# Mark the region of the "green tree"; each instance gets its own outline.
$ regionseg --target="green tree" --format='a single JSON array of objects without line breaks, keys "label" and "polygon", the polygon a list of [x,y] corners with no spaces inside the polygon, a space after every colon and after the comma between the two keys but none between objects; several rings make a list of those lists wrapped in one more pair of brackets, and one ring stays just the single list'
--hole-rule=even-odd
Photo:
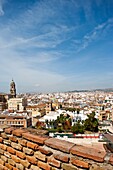
[{"label": "green tree", "polygon": [[74,124],[71,128],[71,131],[76,134],[80,134],[78,133],[83,134],[84,132],[84,126],[79,120],[78,122]]},{"label": "green tree", "polygon": [[57,127],[57,131],[60,133],[62,133],[64,131],[62,126],[63,125],[59,123]]},{"label": "green tree", "polygon": [[[71,128],[71,126],[72,122],[70,116],[68,114],[66,115],[61,114],[61,115],[57,117],[57,118],[53,124],[54,129],[55,128],[59,128],[58,129],[59,132],[61,128],[61,131],[68,130],[72,129]],[[61,127],[60,128],[58,127],[60,123]]]},{"label": "green tree", "polygon": [[91,131],[94,132],[98,132],[98,121],[95,117],[95,112],[92,112],[89,116],[88,114],[88,118],[85,120],[84,125],[85,130]]}]

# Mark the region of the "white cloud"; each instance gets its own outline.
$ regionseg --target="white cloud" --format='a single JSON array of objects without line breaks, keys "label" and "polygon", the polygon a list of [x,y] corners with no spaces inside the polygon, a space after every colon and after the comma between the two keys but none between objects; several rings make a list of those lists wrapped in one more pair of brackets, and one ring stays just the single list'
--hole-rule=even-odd
[{"label": "white cloud", "polygon": [[[57,73],[48,71],[48,69],[46,67],[42,69],[42,65],[40,65],[46,62],[51,62],[50,63],[50,64],[48,63],[48,66],[51,67],[51,63],[52,61],[56,59],[55,57],[54,59],[55,52],[48,54],[50,53],[39,53],[39,55],[37,58],[36,55],[33,59],[33,57],[29,58],[30,57],[24,56],[23,58],[19,56],[19,54],[15,51],[11,49],[6,49],[8,50],[0,50],[0,59],[1,63],[0,72],[0,79],[3,81],[9,80],[9,81],[13,78],[16,82],[18,86],[17,87],[18,92],[33,91],[46,91],[44,92],[55,90],[53,89],[58,89],[58,84],[64,81],[66,77]],[[37,84],[41,86],[34,86],[34,84],[37,85]],[[56,57],[58,54],[59,53],[56,53]],[[9,88],[9,86],[6,87]],[[35,67],[34,65],[35,63]]]},{"label": "white cloud", "polygon": [[4,14],[3,5],[5,1],[6,0],[0,0],[0,16],[3,16]]},{"label": "white cloud", "polygon": [[[62,57],[60,56],[63,55],[57,52],[40,52],[40,53],[36,55],[38,56],[34,58],[37,59],[33,61],[36,63],[39,63],[50,62],[58,59]],[[31,59],[32,61],[32,58]]]},{"label": "white cloud", "polygon": [[76,49],[77,53],[83,50],[88,47],[91,43],[102,38],[106,33],[109,27],[109,29],[112,27],[113,23],[113,18],[110,19],[103,23],[98,25],[90,32],[85,35],[84,35],[82,39],[78,39],[74,40],[74,42]]},{"label": "white cloud", "polygon": [[42,33],[39,35],[33,36],[29,38],[29,37],[26,38],[21,36],[15,35],[16,31],[16,27],[15,26],[15,31],[12,32],[11,28],[11,25],[8,25],[2,32],[1,30],[0,37],[0,46],[1,50],[3,48],[33,48],[31,47],[40,48],[54,48],[58,46],[56,45],[60,45],[60,44],[68,39],[68,36],[64,36],[70,31],[71,28],[69,28],[63,25],[60,25],[59,27],[56,25],[51,25],[50,27],[50,31],[46,33]]},{"label": "white cloud", "polygon": [[40,87],[40,84],[36,84],[33,86],[37,87]]},{"label": "white cloud", "polygon": [[[51,91],[56,88],[57,90],[58,88],[58,84],[60,83],[62,84],[65,79],[65,76],[55,72],[49,71],[51,66],[53,62],[61,58],[63,53],[56,51],[54,48],[54,52],[52,49],[67,39],[67,38],[63,35],[69,31],[68,27],[64,25],[52,25],[48,26],[48,31],[44,30],[39,35],[37,30],[37,34],[33,35],[27,36],[18,32],[18,28],[21,29],[21,25],[24,32],[24,33],[30,29],[28,28],[33,28],[32,22],[35,22],[42,24],[42,22],[41,18],[45,16],[42,11],[39,12],[36,7],[35,12],[29,11],[27,11],[18,21],[16,17],[14,21],[10,21],[5,28],[1,30],[0,35],[0,60],[1,64],[0,71],[1,72],[0,79],[5,82],[5,80],[10,81],[13,77],[14,79],[18,85],[18,91],[33,91],[39,88],[41,92],[42,91]],[[52,15],[47,13],[45,13],[49,10],[48,9],[43,12],[47,15]],[[37,15],[38,16],[37,21],[35,15]],[[34,20],[35,21],[32,21],[32,16]],[[40,14],[40,16],[38,15],[38,11]],[[42,67],[43,64],[46,64],[43,66],[43,70]],[[47,62],[47,67],[46,65]],[[41,86],[36,86],[39,85]]]}]

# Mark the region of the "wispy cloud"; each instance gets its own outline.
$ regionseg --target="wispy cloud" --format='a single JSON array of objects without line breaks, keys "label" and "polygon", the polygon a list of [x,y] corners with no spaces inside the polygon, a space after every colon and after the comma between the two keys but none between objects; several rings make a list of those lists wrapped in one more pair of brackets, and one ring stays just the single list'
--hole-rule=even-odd
[{"label": "wispy cloud", "polygon": [[[39,52],[41,53],[37,54],[37,62],[35,59],[34,63],[41,63],[53,61],[58,60],[60,57],[61,59],[62,54],[58,52]],[[35,58],[36,58],[36,57],[35,56]],[[31,59],[32,61],[32,58]]]},{"label": "wispy cloud", "polygon": [[[9,80],[9,82],[11,78],[15,78],[14,79],[18,85],[17,88],[18,92],[21,91],[23,91],[23,87],[24,87],[24,91],[26,87],[26,91],[30,91],[31,88],[32,90],[33,91],[37,90],[40,91],[51,91],[52,88],[56,87],[57,89],[57,83],[63,82],[65,80],[65,76],[59,74],[48,70],[46,68],[40,69],[41,65],[37,65],[38,66],[34,68],[34,63],[37,64],[36,63],[32,57],[30,60],[27,58],[19,58],[18,54],[9,50],[5,51],[0,51],[0,56],[4,56],[4,58],[1,58],[1,64],[0,71],[2,74],[0,75],[0,79],[1,77],[2,81]],[[52,59],[49,59],[46,57],[42,59],[41,58],[39,62],[42,63]],[[35,84],[40,84],[40,86],[38,87],[33,85]],[[50,88],[51,85],[51,89],[48,88]],[[35,59],[36,61],[36,58]]]},{"label": "wispy cloud", "polygon": [[112,28],[113,22],[113,18],[112,18],[107,21],[101,24],[100,24],[97,26],[90,32],[85,35],[84,35],[82,39],[78,39],[74,40],[75,48],[76,46],[77,53],[87,48],[91,43],[100,39],[105,35],[108,29]]},{"label": "wispy cloud", "polygon": [[0,16],[3,16],[4,14],[3,5],[5,1],[6,0],[0,0]]},{"label": "wispy cloud", "polygon": [[[1,34],[1,40],[2,42],[0,48],[5,48],[16,47],[20,46],[18,47],[29,47],[33,48],[31,47],[44,48],[54,48],[58,45],[67,40],[67,37],[61,35],[64,34],[69,30],[65,27],[61,26],[58,28],[54,26],[52,27],[54,28],[51,32],[47,33],[44,33],[40,35],[34,36],[30,38],[18,37],[19,36],[13,37],[12,35],[12,38],[10,42],[7,42],[7,37],[6,40],[4,39],[2,39],[3,34],[2,36]],[[5,35],[8,32],[4,32]],[[4,44],[3,42],[4,40]]]}]

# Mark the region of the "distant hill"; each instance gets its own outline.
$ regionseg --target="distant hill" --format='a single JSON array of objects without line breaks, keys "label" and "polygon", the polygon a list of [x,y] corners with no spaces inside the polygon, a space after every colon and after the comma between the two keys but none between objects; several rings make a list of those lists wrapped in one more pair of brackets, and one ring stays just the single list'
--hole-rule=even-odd
[{"label": "distant hill", "polygon": [[103,89],[99,89],[87,90],[78,90],[68,91],[69,93],[73,92],[71,93],[76,92],[94,92],[98,91],[109,92],[113,92],[113,88],[107,88]]}]

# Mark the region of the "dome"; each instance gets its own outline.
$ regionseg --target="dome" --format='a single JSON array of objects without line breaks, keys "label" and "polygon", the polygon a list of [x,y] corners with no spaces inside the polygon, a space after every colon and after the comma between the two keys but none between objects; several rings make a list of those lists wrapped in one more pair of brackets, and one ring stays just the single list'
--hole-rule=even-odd
[{"label": "dome", "polygon": [[11,81],[10,86],[15,86],[15,83],[12,78],[12,83]]}]

